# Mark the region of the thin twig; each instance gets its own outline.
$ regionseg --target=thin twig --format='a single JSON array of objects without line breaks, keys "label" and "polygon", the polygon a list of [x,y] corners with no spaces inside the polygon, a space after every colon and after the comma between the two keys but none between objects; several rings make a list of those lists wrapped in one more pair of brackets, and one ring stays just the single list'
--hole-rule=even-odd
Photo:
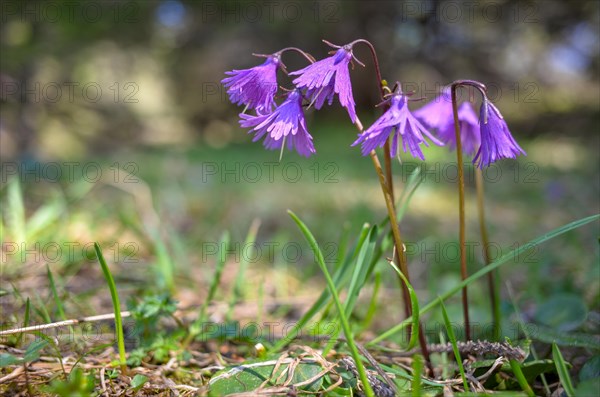
[{"label": "thin twig", "polygon": [[102,393],[103,393],[105,397],[109,397],[108,391],[106,386],[105,375],[106,368],[107,367],[103,366],[100,371],[100,377]]},{"label": "thin twig", "polygon": [[0,379],[0,384],[8,382],[18,377],[24,372],[24,368],[23,366],[19,366],[13,371],[9,374],[1,378]]},{"label": "thin twig", "polygon": [[[42,331],[48,329],[58,328],[62,327],[94,322],[114,319],[115,315],[114,313],[105,314],[94,316],[84,317],[80,319],[73,319],[51,323],[25,327],[1,331],[0,332],[0,336],[4,336],[16,334],[21,333],[25,333]],[[121,317],[130,317],[131,313],[128,311],[121,312]]]}]

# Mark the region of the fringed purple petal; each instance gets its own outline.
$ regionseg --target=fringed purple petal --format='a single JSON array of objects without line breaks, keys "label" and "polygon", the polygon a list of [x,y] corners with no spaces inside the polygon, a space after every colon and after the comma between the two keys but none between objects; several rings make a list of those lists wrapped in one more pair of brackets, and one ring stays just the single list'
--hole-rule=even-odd
[{"label": "fringed purple petal", "polygon": [[290,93],[286,100],[270,114],[259,114],[255,116],[244,114],[240,114],[240,125],[245,128],[252,128],[250,132],[256,133],[252,141],[257,141],[264,137],[264,147],[271,150],[280,149],[285,141],[289,151],[294,149],[301,155],[307,157],[316,152],[315,151],[311,136],[307,130],[302,105],[302,96],[297,90]]},{"label": "fringed purple petal", "polygon": [[[480,168],[489,166],[490,164],[503,158],[514,158],[521,154],[526,155],[525,151],[519,146],[512,136],[505,122],[497,108],[493,104],[485,100],[480,109],[480,124],[481,144],[473,161]],[[487,123],[485,118],[487,112]]]},{"label": "fringed purple petal", "polygon": [[249,69],[237,70],[226,72],[229,76],[221,81],[225,87],[232,103],[240,105],[245,105],[250,109],[271,109],[274,105],[274,97],[278,89],[276,77],[277,68],[280,62],[278,57],[271,56],[261,65]]},{"label": "fringed purple petal", "polygon": [[420,121],[413,116],[408,108],[407,97],[400,93],[393,96],[390,100],[390,108],[365,131],[358,138],[351,146],[354,146],[360,143],[362,155],[367,155],[372,150],[378,147],[382,147],[393,130],[394,133],[390,153],[393,157],[397,154],[399,143],[399,138],[402,138],[402,146],[405,153],[408,152],[413,156],[424,160],[424,155],[420,148],[421,143],[428,147],[424,135],[436,144],[441,145],[442,143],[430,134]]},{"label": "fringed purple petal", "polygon": [[[461,134],[461,141],[463,153],[472,157],[476,152],[476,148],[480,147],[480,131],[478,118],[470,103],[471,102],[463,102],[458,109],[458,115]],[[438,129],[438,135],[441,141],[442,141],[448,145],[450,150],[455,150],[456,146],[456,139],[454,123],[454,118],[452,117],[446,124]]]},{"label": "fringed purple petal", "polygon": [[293,76],[299,76],[292,81],[298,89],[307,89],[307,96],[311,102],[314,102],[315,109],[320,109],[326,100],[330,106],[333,100],[334,94],[337,94],[341,104],[347,111],[353,123],[356,123],[355,103],[352,93],[352,89],[348,66],[352,56],[352,51],[341,47],[334,55],[316,62],[302,69],[288,73]]},{"label": "fringed purple petal", "polygon": [[430,129],[440,129],[444,127],[453,120],[453,114],[451,98],[451,92],[449,87],[445,87],[440,95],[424,106],[418,109],[414,112],[414,116]]}]

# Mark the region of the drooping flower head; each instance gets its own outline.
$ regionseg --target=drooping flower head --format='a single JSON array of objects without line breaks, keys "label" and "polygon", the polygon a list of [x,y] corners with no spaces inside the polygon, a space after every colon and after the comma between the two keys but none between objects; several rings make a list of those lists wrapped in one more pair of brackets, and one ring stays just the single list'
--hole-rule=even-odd
[{"label": "drooping flower head", "polygon": [[390,152],[393,157],[397,155],[400,144],[401,137],[403,150],[405,153],[409,151],[411,155],[422,160],[425,159],[420,147],[421,144],[429,146],[424,136],[428,138],[434,143],[438,145],[444,145],[440,141],[430,134],[422,123],[413,116],[408,107],[408,98],[399,88],[385,101],[389,103],[390,108],[365,131],[359,135],[359,137],[351,146],[361,143],[361,151],[363,155],[367,155],[376,148],[384,145],[389,136],[393,133],[393,138]]},{"label": "drooping flower head", "polygon": [[314,104],[316,109],[320,109],[327,99],[329,105],[332,104],[334,95],[337,94],[341,105],[346,108],[352,122],[356,122],[355,102],[353,97],[350,77],[348,65],[353,58],[359,63],[353,56],[351,44],[340,47],[327,43],[331,46],[338,49],[333,55],[329,57],[316,62],[302,69],[288,73],[291,75],[299,76],[292,81],[300,89],[306,89],[306,95],[310,102]]},{"label": "drooping flower head", "polygon": [[[450,87],[446,87],[439,96],[424,106],[414,112],[415,116],[426,126],[431,129],[437,131],[437,134],[441,141],[448,145],[450,150],[456,149],[456,139]],[[458,110],[458,115],[461,133],[461,146],[464,153],[468,155],[474,156],[480,144],[480,140],[479,123],[478,118],[469,101],[467,101],[461,104]]]},{"label": "drooping flower head", "polygon": [[302,105],[302,96],[299,90],[295,90],[290,92],[286,100],[270,113],[264,113],[260,110],[257,111],[257,115],[240,114],[240,125],[245,128],[249,128],[253,127],[250,132],[255,132],[253,143],[264,137],[264,146],[269,150],[282,149],[285,143],[289,151],[294,149],[302,156],[308,157],[315,152],[312,137],[307,130]]},{"label": "drooping flower head", "polygon": [[414,115],[425,125],[429,128],[438,130],[445,127],[448,123],[453,123],[453,114],[450,87],[446,87],[442,91],[440,95],[422,107],[414,111]]},{"label": "drooping flower head", "polygon": [[505,121],[497,108],[486,98],[484,98],[480,111],[479,123],[480,127],[481,144],[473,161],[480,168],[486,167],[498,160],[504,158],[514,158],[521,154],[526,155],[525,151],[519,146],[512,136]]},{"label": "drooping flower head", "polygon": [[278,87],[276,77],[277,68],[281,65],[280,53],[267,56],[266,60],[263,64],[247,69],[229,71],[225,73],[231,76],[222,80],[232,103],[240,105],[246,105],[248,109],[261,109],[270,111],[275,104],[274,99]]}]

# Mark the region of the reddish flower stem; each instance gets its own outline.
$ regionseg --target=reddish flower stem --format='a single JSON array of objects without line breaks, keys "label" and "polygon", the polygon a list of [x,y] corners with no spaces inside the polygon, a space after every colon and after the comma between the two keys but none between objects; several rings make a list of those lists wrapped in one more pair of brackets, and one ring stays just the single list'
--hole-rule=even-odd
[{"label": "reddish flower stem", "polygon": [[[456,97],[456,89],[458,84],[454,83],[451,87],[451,94],[455,128],[456,146],[457,159],[458,179],[459,203],[459,235],[460,263],[461,277],[464,281],[468,276],[466,261],[465,213],[464,186],[464,174],[462,152],[462,146],[459,119],[458,118],[458,109]],[[462,290],[462,299],[464,322],[466,341],[471,339],[468,303],[468,294],[466,285]]]},{"label": "reddish flower stem", "polygon": [[[388,137],[384,147],[385,176],[375,150],[370,153],[374,166],[379,178],[379,180],[385,200],[395,245],[395,259],[406,279],[410,281],[407,263],[397,218],[396,214],[393,185],[393,180],[390,151],[390,141]],[[380,90],[381,101],[385,101],[386,88],[386,83],[382,78],[377,55],[374,47],[369,41],[362,39],[358,39],[350,44],[351,46],[357,43],[365,43],[370,50],[376,72],[377,84]],[[419,343],[429,371],[433,375],[433,369],[423,328],[420,324],[419,329]],[[402,280],[400,280],[403,295],[404,309],[404,313],[406,318],[412,315],[411,301],[408,289]],[[387,111],[388,105],[384,105],[383,112]],[[412,331],[409,327],[409,333]]]},{"label": "reddish flower stem", "polygon": [[[464,195],[464,169],[462,153],[462,145],[460,128],[460,124],[458,116],[458,109],[456,91],[459,86],[470,86],[479,90],[483,97],[483,101],[487,100],[486,90],[486,86],[479,82],[472,80],[457,80],[451,84],[451,95],[454,121],[457,159],[459,202],[459,238],[460,260],[461,277],[464,281],[468,276],[466,260],[465,202]],[[468,291],[466,285],[462,291],[462,300],[465,334],[466,340],[470,340],[471,336],[468,301]]]},{"label": "reddish flower stem", "polygon": [[299,53],[307,59],[311,64],[315,62],[315,58],[310,54],[298,48],[294,47],[289,47],[282,49],[275,54],[283,54],[283,52],[290,51],[294,51]]}]

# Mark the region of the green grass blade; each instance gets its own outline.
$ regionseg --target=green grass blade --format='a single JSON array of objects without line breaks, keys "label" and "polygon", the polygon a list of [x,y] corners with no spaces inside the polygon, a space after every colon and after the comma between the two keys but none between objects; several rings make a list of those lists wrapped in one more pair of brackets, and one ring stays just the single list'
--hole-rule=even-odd
[{"label": "green grass blade", "polygon": [[[507,253],[489,265],[476,272],[439,297],[439,299],[434,300],[421,308],[421,314],[425,314],[434,308],[440,303],[440,299],[445,300],[462,290],[466,286],[484,276],[495,269],[517,257],[526,251],[534,247],[554,238],[574,229],[581,227],[596,220],[600,219],[600,215],[593,215],[567,224],[553,230],[539,237],[534,239],[518,248]],[[392,336],[406,328],[411,322],[413,318],[409,317],[399,324],[391,328],[366,344],[371,345],[380,342]]]},{"label": "green grass blade", "polygon": [[382,273],[379,271],[375,273],[373,291],[366,315],[362,325],[363,329],[369,329],[373,319],[377,310],[378,297],[382,282]]},{"label": "green grass blade", "polygon": [[[366,241],[369,243],[363,245],[359,252],[353,271],[352,276],[348,290],[348,294],[344,306],[345,314],[347,318],[349,318],[353,310],[361,290],[373,269],[371,262],[377,241],[378,233],[377,226],[373,226],[368,233]],[[338,327],[325,347],[323,351],[324,356],[333,346],[341,331]],[[340,289],[339,288],[336,284],[336,289]]]},{"label": "green grass blade", "polygon": [[38,306],[33,306],[35,312],[42,318],[45,323],[51,323],[52,321],[51,317],[47,309],[45,302],[36,291],[34,292],[37,305]]},{"label": "green grass blade", "polygon": [[561,353],[556,343],[552,343],[552,350],[553,358],[560,380],[565,392],[568,397],[575,397],[575,392],[572,383],[571,378],[568,371],[567,366]]},{"label": "green grass blade", "polygon": [[535,394],[528,383],[524,375],[519,362],[516,360],[512,359],[508,361],[519,384],[524,392],[530,397],[534,397]]},{"label": "green grass blade", "polygon": [[51,291],[55,304],[58,315],[61,321],[67,320],[62,302],[58,294],[53,275],[48,265],[47,266],[47,278],[48,276]]},{"label": "green grass blade", "polygon": [[[26,300],[25,307],[24,319],[23,324],[23,328],[27,327],[29,326],[30,318],[30,314],[31,306],[29,296]],[[20,333],[17,338],[16,341],[16,346],[18,347],[22,341],[23,333]]]},{"label": "green grass blade", "polygon": [[8,207],[6,212],[7,222],[7,227],[16,243],[20,246],[26,242],[26,227],[25,212],[21,187],[18,176],[8,182],[7,193],[7,201]]},{"label": "green grass blade", "polygon": [[336,271],[343,263],[344,257],[347,250],[350,238],[350,234],[351,230],[349,223],[345,223],[342,228],[342,231],[337,246],[338,248],[335,265]]},{"label": "green grass blade", "polygon": [[26,224],[26,238],[30,241],[39,235],[43,231],[47,229],[55,223],[59,218],[65,207],[64,204],[64,197],[56,196],[47,204],[38,209],[29,219]]},{"label": "green grass blade", "polygon": [[367,244],[364,244],[359,252],[354,269],[349,287],[348,288],[348,296],[345,305],[345,310],[346,316],[349,316],[352,311],[353,310],[361,290],[372,271],[371,262],[377,241],[378,233],[377,226],[373,226],[370,230],[367,236]]},{"label": "green grass blade", "polygon": [[204,319],[206,310],[209,304],[214,298],[220,282],[227,258],[227,254],[230,242],[230,237],[228,232],[224,232],[221,237],[219,245],[219,257],[216,266],[215,272],[210,286],[208,295],[202,307],[200,318],[202,322]]},{"label": "green grass blade", "polygon": [[334,282],[329,273],[322,253],[313,235],[307,227],[291,210],[287,211],[303,233],[315,255],[318,264],[326,280],[329,291],[335,303],[338,313],[338,317],[341,323],[347,342],[356,365],[365,394],[369,397],[375,396],[369,382],[351,331],[344,308],[339,298]]},{"label": "green grass blade", "polygon": [[256,238],[260,225],[260,221],[256,218],[252,223],[248,231],[241,253],[240,261],[232,295],[229,306],[229,309],[227,315],[227,319],[231,319],[232,312],[235,304],[245,298],[247,281],[245,276],[249,261],[247,258],[255,253],[255,244]]},{"label": "green grass blade", "polygon": [[158,275],[157,284],[171,292],[174,292],[175,288],[175,284],[174,280],[175,274],[175,267],[166,245],[162,239],[159,232],[156,231],[151,233],[151,239],[153,244],[157,262],[156,267]]},{"label": "green grass blade", "polygon": [[469,388],[464,369],[462,361],[458,347],[455,334],[444,304],[442,299],[439,298],[441,308],[445,325],[450,343],[451,343],[454,354],[459,370],[463,383],[464,390],[469,392]]},{"label": "green grass blade", "polygon": [[408,281],[405,276],[395,264],[391,260],[389,263],[396,272],[400,277],[407,287],[411,301],[412,315],[412,326],[411,337],[408,345],[406,349],[409,350],[413,348],[417,344],[418,340],[420,320],[420,309],[417,296],[415,291],[411,284]]},{"label": "green grass blade", "polygon": [[221,236],[219,243],[219,254],[211,284],[209,288],[209,292],[207,297],[201,306],[198,317],[195,322],[191,325],[188,336],[184,342],[184,346],[188,344],[191,340],[202,332],[202,326],[205,319],[208,306],[215,296],[218,288],[220,284],[221,278],[225,265],[230,242],[230,238],[229,234],[226,230]]},{"label": "green grass blade", "polygon": [[[291,329],[287,331],[285,335],[273,345],[272,350],[276,352],[280,350],[294,339],[297,335],[319,311],[326,306],[330,298],[329,292],[326,289],[313,304],[297,322],[295,322]],[[352,261],[360,251],[367,238],[369,230],[369,226],[365,224],[362,229],[353,252],[348,254],[342,266],[338,267],[334,274],[333,279],[337,289],[341,289],[350,273],[350,268]]]},{"label": "green grass blade", "polygon": [[127,373],[125,348],[120,303],[119,298],[115,283],[109,268],[103,256],[102,252],[98,243],[94,243],[94,247],[96,254],[109,288],[113,305],[115,320],[115,329],[117,336],[117,340],[119,355],[119,361],[122,373]]},{"label": "green grass blade", "polygon": [[401,205],[397,205],[398,209],[397,214],[398,223],[402,220],[404,215],[406,212],[414,194],[425,178],[419,178],[421,169],[422,168],[418,167],[413,170],[407,182],[398,201]]}]

